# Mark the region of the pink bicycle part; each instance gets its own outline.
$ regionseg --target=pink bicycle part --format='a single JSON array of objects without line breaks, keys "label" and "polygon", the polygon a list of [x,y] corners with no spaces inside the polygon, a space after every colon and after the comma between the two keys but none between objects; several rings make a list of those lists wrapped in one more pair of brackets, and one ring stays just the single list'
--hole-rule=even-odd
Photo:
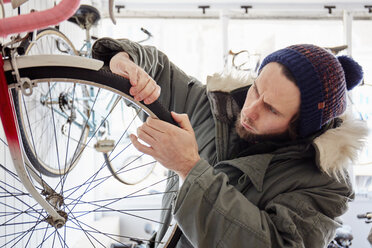
[{"label": "pink bicycle part", "polygon": [[5,76],[2,68],[4,64],[3,60],[0,56],[0,66],[1,70],[0,77],[0,98],[2,103],[0,105],[0,114],[5,134],[6,138],[7,136],[8,146],[10,151],[13,159],[18,160],[18,159],[22,160],[22,156],[21,151],[19,144],[18,132],[16,122],[17,124],[17,118],[16,120],[13,104],[11,100],[10,93],[7,85]]},{"label": "pink bicycle part", "polygon": [[[52,8],[38,12],[34,12],[27,14],[16,16],[11,17],[0,20],[0,37],[5,37],[10,34],[32,31],[38,29],[47,27],[52,25],[56,25],[72,16],[76,11],[78,9],[80,0],[62,0],[59,4]],[[10,0],[5,0],[4,3],[10,2]]]}]

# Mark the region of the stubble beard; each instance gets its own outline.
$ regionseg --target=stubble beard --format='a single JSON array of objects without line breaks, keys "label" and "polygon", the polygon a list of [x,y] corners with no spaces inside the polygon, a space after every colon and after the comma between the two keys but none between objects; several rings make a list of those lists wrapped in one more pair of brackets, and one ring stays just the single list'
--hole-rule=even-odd
[{"label": "stubble beard", "polygon": [[244,140],[248,142],[253,143],[269,141],[274,141],[272,142],[279,141],[286,141],[290,140],[288,130],[285,131],[281,133],[265,134],[256,134],[249,131],[244,128],[241,124],[241,118],[240,113],[235,123],[235,129],[239,137]]}]

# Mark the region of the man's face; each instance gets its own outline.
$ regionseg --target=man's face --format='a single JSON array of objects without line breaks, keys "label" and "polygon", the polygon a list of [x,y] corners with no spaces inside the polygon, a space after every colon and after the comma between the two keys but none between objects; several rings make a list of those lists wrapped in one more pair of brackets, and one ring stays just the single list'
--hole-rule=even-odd
[{"label": "man's face", "polygon": [[298,87],[283,74],[281,65],[277,63],[273,62],[266,65],[263,69],[253,85],[249,89],[241,112],[236,124],[236,129],[239,136],[244,139],[250,141],[257,141],[268,140],[286,137],[289,125],[295,114],[298,113],[300,104],[300,92]]}]

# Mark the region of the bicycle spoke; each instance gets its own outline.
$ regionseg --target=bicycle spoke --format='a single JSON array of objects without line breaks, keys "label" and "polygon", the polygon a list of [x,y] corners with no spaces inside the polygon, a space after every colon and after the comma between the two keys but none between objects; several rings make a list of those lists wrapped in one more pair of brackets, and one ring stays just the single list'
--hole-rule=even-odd
[{"label": "bicycle spoke", "polygon": [[[130,193],[130,194],[123,197],[117,199],[124,199],[135,194],[136,193],[143,191],[152,187],[160,183],[162,183],[167,180],[175,176],[177,175],[175,175],[170,177],[169,177],[158,181],[146,187],[144,187],[132,193]],[[96,185],[88,191],[86,193],[92,190],[103,182],[102,180],[107,180],[107,179],[112,177],[112,175],[108,176],[100,179],[103,179]],[[71,194],[70,195],[66,197],[68,198]]]},{"label": "bicycle spoke", "polygon": [[[67,141],[66,150],[65,162],[64,171],[63,175],[67,174],[66,173],[69,169],[70,165],[68,165],[68,158],[69,144],[71,132],[71,125],[72,121],[70,121],[69,124],[68,137]],[[66,177],[64,176],[62,176],[61,182],[62,180],[60,194],[63,195],[63,190]],[[76,83],[74,83],[73,93],[72,102],[72,109],[74,109],[75,91],[76,87]],[[84,130],[83,131],[84,133]]]},{"label": "bicycle spoke", "polygon": [[[12,196],[16,199],[21,203],[23,203],[26,207],[27,205],[28,209],[32,209],[33,211],[38,212],[36,209],[33,208],[38,204],[36,204],[33,206],[31,206],[24,201],[19,198],[18,196],[14,195],[12,195]],[[8,194],[12,194],[4,188],[0,186],[0,189],[2,189],[8,193]],[[20,210],[14,207],[10,207],[12,208],[18,211]],[[2,205],[5,203],[1,203]],[[6,206],[9,207],[11,206]],[[39,214],[41,214],[40,212]]]},{"label": "bicycle spoke", "polygon": [[[112,176],[107,176],[106,178],[102,178],[104,179],[93,187],[91,188],[90,189],[90,185],[94,182],[96,177],[103,167],[104,167],[105,163],[103,163],[103,164],[99,170],[85,182],[81,185],[74,191],[67,196],[67,198],[71,195],[78,189],[87,183],[88,183],[88,186],[82,194],[82,196],[86,193],[97,187],[99,185],[105,181]],[[78,204],[79,199],[78,201],[74,204]],[[88,180],[91,180],[89,183]],[[73,206],[72,210],[74,208]]]},{"label": "bicycle spoke", "polygon": [[37,247],[42,247],[43,244],[47,241],[48,241],[48,240],[52,235],[53,237],[53,234],[57,232],[57,229],[54,230],[46,237],[47,232],[49,228],[49,227],[48,225],[45,229],[44,235],[42,240],[42,244],[41,242]]},{"label": "bicycle spoke", "polygon": [[[24,96],[22,93],[22,97],[23,101],[22,102],[24,103],[24,107],[27,119],[28,126],[29,128],[29,133],[30,131],[32,145],[34,150],[36,159],[38,159],[38,154],[36,148],[34,139],[32,130],[31,129],[31,128],[28,112],[26,104],[25,103]],[[43,178],[41,173],[39,170],[39,177],[42,179]]]},{"label": "bicycle spoke", "polygon": [[[117,102],[116,102],[112,109],[110,111],[105,117],[105,118],[101,123],[100,125],[96,130],[93,136],[94,136],[99,129],[107,119],[112,112],[113,108],[116,106]],[[98,171],[93,175],[92,179],[93,181],[98,174],[103,168],[105,163],[104,163]],[[81,197],[86,193],[89,188],[91,184],[92,183],[89,183],[85,191],[85,192],[82,193]],[[90,139],[89,140],[87,144],[89,143],[92,138]]]},{"label": "bicycle spoke", "polygon": [[[106,233],[104,233],[100,231],[95,228],[94,228],[86,223],[80,220],[79,222],[75,217],[72,218],[77,221],[78,221],[78,223],[81,228],[84,232],[85,233],[90,235],[91,236],[97,241],[104,247],[106,247],[100,242],[92,235],[90,230],[83,229],[81,225],[82,223],[85,226],[89,227],[92,231],[93,229],[95,233],[100,234],[113,240],[121,244],[124,244],[119,241],[120,240],[115,239],[112,237],[110,237],[114,235],[110,235]],[[72,219],[71,221],[73,222]]]},{"label": "bicycle spoke", "polygon": [[[55,125],[55,121],[53,108],[51,108],[52,118],[54,134],[56,150],[57,160],[59,171],[61,171],[60,158],[59,154],[58,143]],[[48,82],[48,86],[50,90],[50,82]],[[50,96],[51,98],[51,92],[49,92]],[[61,180],[63,179],[61,178],[60,178]]]},{"label": "bicycle spoke", "polygon": [[8,243],[12,243],[13,241],[18,240],[10,247],[13,247],[19,243],[24,237],[38,225],[42,222],[40,221],[38,222],[36,222],[36,224],[30,228],[23,232],[17,233],[15,234],[19,234],[18,236],[9,241],[8,242]]},{"label": "bicycle spoke", "polygon": [[[85,202],[85,204],[97,207],[99,207],[95,209],[90,211],[84,211],[83,214],[80,215],[75,218],[79,218],[88,214],[100,212],[102,213],[107,212],[114,212],[123,214],[127,215],[141,219],[156,223],[161,224],[165,224],[161,222],[153,219],[151,219],[134,214],[129,213],[127,212],[134,211],[151,211],[149,210],[156,211],[154,210],[158,211],[165,210],[169,211],[172,209],[162,209],[164,208],[156,209],[139,209],[123,210],[119,210],[107,207],[108,206],[102,206],[97,204]],[[74,214],[78,213],[82,213],[80,212],[74,212]],[[105,209],[103,210],[99,210],[103,208]],[[66,204],[67,206],[70,204]]]},{"label": "bicycle spoke", "polygon": [[66,237],[63,238],[63,236],[62,238],[59,232],[56,232],[58,237],[60,241],[61,246],[62,248],[62,244],[64,248],[65,247],[69,248],[69,247],[66,242]]},{"label": "bicycle spoke", "polygon": [[[29,129],[29,132],[31,136],[31,140],[33,148],[35,152],[36,157],[38,156],[37,153],[35,146],[35,143],[32,130],[31,127],[31,125],[28,112],[28,108],[26,104],[26,102],[24,98],[24,96],[22,93],[22,99],[23,105],[25,112],[25,113],[27,120],[27,125]],[[42,118],[44,119],[47,117],[45,116]],[[41,132],[42,135],[45,132]],[[41,137],[39,137],[38,139],[39,141]],[[33,124],[34,126],[34,123]]]},{"label": "bicycle spoke", "polygon": [[[4,172],[5,172],[12,176],[13,180],[14,179],[20,183],[22,182],[19,179],[17,174],[11,171],[1,164],[0,163],[0,168],[4,170]],[[0,180],[0,182],[6,185],[10,185],[4,182],[4,181]]]},{"label": "bicycle spoke", "polygon": [[[157,184],[162,182],[163,181],[167,179],[162,179],[164,180],[155,183],[149,186],[143,188],[128,195],[121,198],[117,198],[112,200],[108,203],[106,203],[106,204],[99,207],[98,209],[105,208],[109,207],[108,206],[120,201],[124,199],[126,199],[126,197],[133,195],[136,193],[140,192],[153,186]],[[75,206],[71,209],[73,210],[77,204],[78,204],[80,199],[82,198],[80,197],[78,201],[75,203],[74,204]],[[114,211],[118,211],[120,210],[116,210],[110,209]]]},{"label": "bicycle spoke", "polygon": [[[0,238],[9,237],[9,236],[13,236],[17,235],[22,234],[22,235],[28,231],[29,230],[24,230],[26,231],[20,231],[12,233],[4,234],[5,235],[0,235]],[[44,231],[46,227],[41,227],[43,228],[35,228],[35,231]],[[41,221],[36,224],[36,225],[41,223],[44,221]],[[31,222],[33,223],[29,223],[29,224],[33,224],[36,222]]]},{"label": "bicycle spoke", "polygon": [[[95,247],[92,241],[89,237],[89,235],[88,237],[89,233],[87,233],[85,229],[84,230],[80,224],[80,221],[77,220],[71,212],[72,211],[70,211],[72,218],[71,220],[70,218],[70,221],[81,228],[79,229],[82,230],[85,235],[88,239],[91,244]],[[78,222],[76,223],[75,224],[72,219],[73,219],[74,219]],[[94,236],[93,238],[95,239]]]},{"label": "bicycle spoke", "polygon": [[[1,199],[6,198],[11,198],[16,196],[20,197],[21,196],[27,196],[30,194],[24,193],[19,193],[11,192],[11,195],[3,195],[5,196],[0,195],[0,197]],[[2,193],[0,193],[0,194],[4,194]]]},{"label": "bicycle spoke", "polygon": [[[90,139],[86,143],[81,151],[80,150],[78,154],[76,154],[77,150],[75,150],[75,152],[73,156],[73,158],[77,158],[83,153],[85,149],[88,145],[92,139],[96,134],[101,126],[103,125],[104,121],[102,121],[98,128],[97,127]],[[90,118],[94,108],[99,95],[100,95],[101,91],[101,88],[99,88],[97,93],[95,97],[95,99],[93,103],[91,108],[90,108],[88,117],[83,127],[87,126],[87,124]],[[80,141],[83,134],[83,133],[82,132],[80,139],[79,139]],[[72,163],[75,162],[74,160]]]},{"label": "bicycle spoke", "polygon": [[[88,112],[89,114],[87,118],[83,127],[87,127],[87,124],[91,116],[91,112],[92,113],[98,97],[100,95],[101,89],[99,89],[97,93],[93,102],[92,106]],[[75,150],[73,155],[71,164],[75,163],[77,158],[81,155],[87,146],[91,139],[89,139],[89,141],[85,144],[84,144],[82,149],[81,150],[77,155],[78,149]],[[65,173],[61,181],[63,183],[66,181],[69,173]],[[80,136],[79,141],[81,140],[83,136],[84,131],[83,131]],[[98,130],[98,127],[95,131],[93,137],[95,134]],[[78,146],[80,146],[80,142],[78,144]],[[59,185],[58,183],[57,187]]]},{"label": "bicycle spoke", "polygon": [[137,166],[126,170],[122,170],[126,168],[131,164],[133,163],[137,160],[140,159],[142,155],[133,160],[122,168],[115,173],[118,174],[122,174],[130,171],[133,170],[143,167],[145,167],[149,165],[151,165],[157,162],[158,161],[154,161],[150,162],[140,165]]},{"label": "bicycle spoke", "polygon": [[0,141],[6,146],[8,147],[8,145],[0,136]]},{"label": "bicycle spoke", "polygon": [[[32,230],[29,236],[29,238],[26,243],[25,247],[27,247],[27,246],[30,241],[33,234],[35,230],[35,226],[36,227],[35,225],[33,229],[32,227]],[[39,214],[39,217],[37,221],[38,223],[40,220],[41,214],[40,216]]]},{"label": "bicycle spoke", "polygon": [[[112,151],[110,152],[109,157],[111,156],[111,155],[114,151],[124,136],[124,135],[128,133],[127,132],[129,128],[137,117],[138,117],[140,111],[136,111],[136,114],[132,119],[122,134],[119,139],[116,143]],[[123,150],[124,150],[130,145],[126,146]],[[122,150],[118,155],[114,156],[116,157],[122,152]]]},{"label": "bicycle spoke", "polygon": [[[152,196],[157,195],[161,195],[165,194],[174,193],[178,191],[168,191],[166,192],[158,192],[146,194],[139,195],[135,195],[120,197],[112,198],[108,199],[104,199],[87,202],[80,201],[79,204],[88,204],[92,203],[105,202],[109,201],[109,202],[122,200],[136,198]],[[70,200],[72,199],[73,200],[75,199],[69,198],[64,198]]]},{"label": "bicycle spoke", "polygon": [[[99,180],[99,182],[87,191],[88,190],[85,190],[83,196],[86,192],[87,193],[95,188],[101,184],[108,179],[114,177],[111,175],[99,179],[94,181],[88,182],[87,181],[85,182],[81,185],[74,187],[74,191],[64,198],[68,198],[79,189],[86,184],[90,184],[88,186],[92,183],[97,181]],[[170,178],[163,179],[139,190],[121,198],[118,198],[118,200],[123,199],[134,194],[145,190],[165,181]],[[66,190],[65,192],[69,191],[70,190]],[[92,175],[91,178],[93,177]],[[76,202],[75,204],[77,204]]]}]

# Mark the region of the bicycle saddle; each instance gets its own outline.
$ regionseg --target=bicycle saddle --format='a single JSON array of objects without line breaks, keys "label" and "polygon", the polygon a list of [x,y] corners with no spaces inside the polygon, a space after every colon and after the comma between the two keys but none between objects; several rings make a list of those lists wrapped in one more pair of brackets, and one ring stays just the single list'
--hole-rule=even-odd
[{"label": "bicycle saddle", "polygon": [[99,12],[95,7],[88,5],[81,5],[74,15],[67,20],[79,26],[80,28],[89,30],[92,26],[97,24],[101,17]]}]

